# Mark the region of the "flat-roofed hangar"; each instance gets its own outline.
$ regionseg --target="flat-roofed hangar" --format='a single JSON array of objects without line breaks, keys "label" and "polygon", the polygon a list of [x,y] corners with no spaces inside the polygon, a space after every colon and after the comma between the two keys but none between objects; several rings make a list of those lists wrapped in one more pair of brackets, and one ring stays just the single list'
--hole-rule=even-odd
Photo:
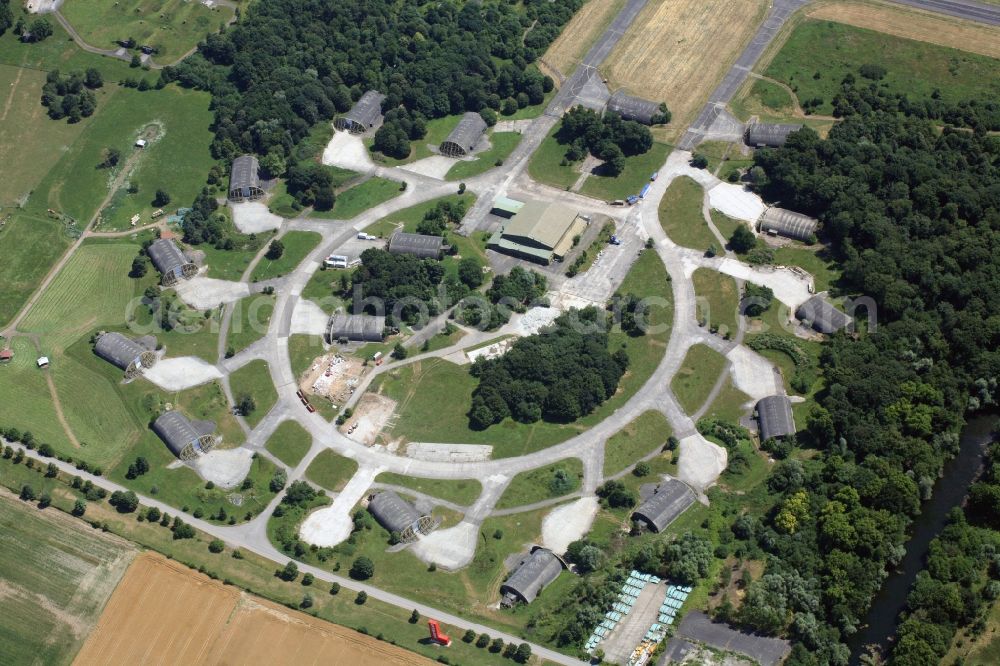
[{"label": "flat-roofed hangar", "polygon": [[562,203],[551,203],[539,201],[528,201],[490,237],[488,245],[493,250],[543,264],[548,264],[554,260],[562,260],[572,247],[574,237],[584,232],[589,220],[574,209]]}]

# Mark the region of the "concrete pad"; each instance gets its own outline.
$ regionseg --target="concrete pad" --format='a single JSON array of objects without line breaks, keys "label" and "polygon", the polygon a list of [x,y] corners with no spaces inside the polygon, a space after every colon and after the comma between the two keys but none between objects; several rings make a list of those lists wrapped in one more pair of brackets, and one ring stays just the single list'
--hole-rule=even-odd
[{"label": "concrete pad", "polygon": [[763,213],[766,207],[759,196],[745,189],[742,185],[721,182],[708,190],[709,203],[712,207],[731,217],[751,223],[756,222]]},{"label": "concrete pad", "polygon": [[421,560],[429,564],[433,562],[439,567],[446,570],[453,571],[467,566],[472,560],[474,556],[479,531],[478,526],[469,522],[463,521],[451,528],[440,530],[436,530],[430,534],[422,537],[410,547],[412,552]]},{"label": "concrete pad", "polygon": [[481,357],[488,359],[498,358],[506,353],[515,342],[516,338],[506,338],[490,345],[461,353],[467,358],[467,362],[473,362]]},{"label": "concrete pad", "polygon": [[775,297],[793,311],[812,296],[810,292],[811,280],[806,274],[802,274],[785,267],[757,267],[749,265],[734,259],[725,258],[712,267],[721,272],[733,277],[771,288]]},{"label": "concrete pad", "polygon": [[326,331],[329,317],[315,302],[305,299],[298,299],[293,312],[290,327],[291,334],[298,334],[323,335]]},{"label": "concrete pad", "polygon": [[317,510],[307,516],[298,533],[305,542],[322,547],[332,547],[344,541],[350,536],[353,526],[352,512],[354,507],[364,496],[377,474],[382,470],[378,468],[364,467],[358,470],[345,487],[336,497],[331,505]]},{"label": "concrete pad", "polygon": [[443,180],[448,172],[459,160],[441,155],[434,155],[397,168],[433,178]]},{"label": "concrete pad", "polygon": [[216,308],[221,304],[234,302],[250,294],[249,284],[244,283],[221,280],[200,276],[188,280],[179,282],[175,287],[175,291],[186,304],[198,310],[206,310]]},{"label": "concrete pad", "polygon": [[492,452],[492,445],[455,444],[433,443],[414,442],[407,445],[406,452],[407,457],[430,462],[481,462],[490,460]]},{"label": "concrete pad", "polygon": [[363,173],[371,171],[375,166],[361,137],[345,131],[335,131],[333,136],[324,151],[322,157],[322,164],[341,167]]},{"label": "concrete pad", "polygon": [[533,121],[530,119],[522,119],[518,120],[498,120],[493,129],[493,133],[502,132],[512,132],[523,133],[530,127]]},{"label": "concrete pad", "polygon": [[565,553],[570,543],[580,539],[588,532],[598,509],[598,501],[596,497],[588,496],[557,508],[545,516],[542,526],[542,542],[545,547],[560,555]]},{"label": "concrete pad", "polygon": [[557,308],[553,307],[533,307],[518,317],[516,334],[523,336],[528,336],[536,334],[543,328],[552,324],[558,316],[563,313]]},{"label": "concrete pad", "polygon": [[764,357],[744,346],[740,345],[733,348],[726,356],[732,362],[731,373],[736,388],[748,395],[756,401],[764,397],[782,392],[779,388],[778,379],[773,364]]},{"label": "concrete pad", "polygon": [[215,450],[198,457],[192,465],[201,477],[207,481],[211,481],[217,486],[224,489],[232,488],[240,484],[250,471],[252,463],[253,453],[244,447],[230,450]]},{"label": "concrete pad", "polygon": [[187,389],[223,377],[218,368],[197,357],[180,357],[176,358],[161,359],[154,366],[143,373],[144,378],[165,390],[176,391]]},{"label": "concrete pad", "polygon": [[284,220],[280,217],[270,212],[266,204],[258,201],[253,202],[231,203],[234,225],[244,234],[258,233],[278,229]]},{"label": "concrete pad", "polygon": [[727,461],[727,453],[725,449],[708,441],[699,434],[693,434],[681,440],[679,444],[680,455],[677,478],[701,492],[714,484],[726,467]]}]

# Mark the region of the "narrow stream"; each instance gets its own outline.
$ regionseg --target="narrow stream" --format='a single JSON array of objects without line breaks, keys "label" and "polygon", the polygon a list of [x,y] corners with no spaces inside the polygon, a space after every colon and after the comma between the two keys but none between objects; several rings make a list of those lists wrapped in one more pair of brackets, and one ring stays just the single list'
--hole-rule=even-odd
[{"label": "narrow stream", "polygon": [[991,430],[997,422],[997,415],[984,415],[969,420],[961,435],[959,453],[944,465],[942,476],[935,485],[931,499],[921,505],[922,513],[915,519],[910,531],[911,537],[906,544],[906,554],[895,571],[890,573],[874,600],[861,630],[848,639],[847,643],[851,650],[851,664],[857,665],[866,645],[874,643],[885,646],[894,634],[898,616],[905,606],[907,594],[919,571],[923,569],[925,556],[930,543],[946,524],[947,515],[952,508],[961,505],[969,488],[980,471],[983,455],[991,437]]}]

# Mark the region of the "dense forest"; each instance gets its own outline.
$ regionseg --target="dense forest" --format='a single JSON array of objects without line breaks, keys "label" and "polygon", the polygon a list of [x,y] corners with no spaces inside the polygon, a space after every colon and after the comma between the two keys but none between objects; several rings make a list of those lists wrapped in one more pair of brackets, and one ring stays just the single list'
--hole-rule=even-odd
[{"label": "dense forest", "polygon": [[766,199],[820,218],[832,248],[844,263],[844,290],[869,296],[877,303],[878,329],[856,339],[840,334],[826,344],[820,360],[827,384],[808,423],[808,435],[822,454],[804,463],[792,459],[778,464],[767,483],[776,501],[766,515],[740,517],[732,527],[746,552],[768,559],[765,575],[751,585],[734,619],[749,626],[795,638],[790,664],[844,664],[848,655],[842,639],[856,630],[889,568],[901,558],[907,527],[929,493],[945,459],[955,453],[965,413],[996,405],[1000,350],[1000,138],[977,131],[939,130],[933,121],[904,113],[877,88],[855,89],[848,80],[839,99],[842,120],[823,141],[809,128],[793,134],[782,149],[757,151],[754,162],[765,174],[755,183]]},{"label": "dense forest", "polygon": [[1000,445],[994,444],[988,452],[981,479],[971,489],[967,510],[955,507],[949,516],[949,523],[930,544],[925,570],[919,574],[907,598],[907,606],[899,625],[897,638],[891,653],[891,663],[901,666],[935,666],[943,658],[957,629],[965,625],[973,636],[980,634],[986,629],[986,617],[990,605],[1000,597],[1000,534],[996,531],[1000,524]]},{"label": "dense forest", "polygon": [[516,106],[540,102],[553,83],[530,65],[582,4],[582,0],[527,0],[517,3],[495,1],[476,2],[403,0],[362,0],[353,4],[328,0],[261,0],[245,10],[240,21],[222,33],[209,35],[194,55],[161,73],[164,80],[211,91],[215,113],[213,155],[226,161],[243,152],[291,154],[293,146],[306,135],[310,127],[348,109],[365,90],[375,89],[387,94],[383,110],[400,108],[428,119],[466,111],[499,110],[511,99]]},{"label": "dense forest", "polygon": [[617,176],[624,170],[626,157],[642,154],[646,152],[652,147],[653,139],[649,128],[637,122],[624,120],[616,112],[603,115],[579,105],[567,112],[563,117],[556,138],[559,143],[568,146],[565,155],[566,162],[576,162],[591,154],[604,162],[601,170],[604,175]]},{"label": "dense forest", "polygon": [[519,422],[532,423],[541,419],[558,422],[570,422],[592,411],[615,393],[629,362],[627,354],[621,349],[611,353],[608,348],[606,313],[593,307],[582,310],[572,310],[556,319],[552,327],[540,334],[518,339],[504,356],[493,359],[478,358],[469,372],[480,381],[473,393],[469,415],[471,428],[482,429],[499,422],[510,416]]}]

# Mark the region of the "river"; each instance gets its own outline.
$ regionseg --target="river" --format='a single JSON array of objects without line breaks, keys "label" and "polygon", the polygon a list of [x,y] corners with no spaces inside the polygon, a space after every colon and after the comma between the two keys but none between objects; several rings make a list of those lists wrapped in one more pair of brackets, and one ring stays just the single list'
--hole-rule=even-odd
[{"label": "river", "polygon": [[857,665],[866,645],[875,644],[885,646],[894,634],[898,616],[905,606],[907,594],[917,575],[924,568],[924,559],[930,543],[946,524],[947,515],[952,508],[961,505],[970,486],[975,480],[981,468],[983,454],[991,438],[991,430],[998,420],[995,414],[976,417],[969,420],[962,432],[958,455],[944,464],[942,477],[935,484],[931,499],[921,505],[921,513],[910,527],[911,538],[906,544],[906,553],[896,570],[890,573],[875,598],[862,628],[846,642],[851,650],[851,664]]}]

